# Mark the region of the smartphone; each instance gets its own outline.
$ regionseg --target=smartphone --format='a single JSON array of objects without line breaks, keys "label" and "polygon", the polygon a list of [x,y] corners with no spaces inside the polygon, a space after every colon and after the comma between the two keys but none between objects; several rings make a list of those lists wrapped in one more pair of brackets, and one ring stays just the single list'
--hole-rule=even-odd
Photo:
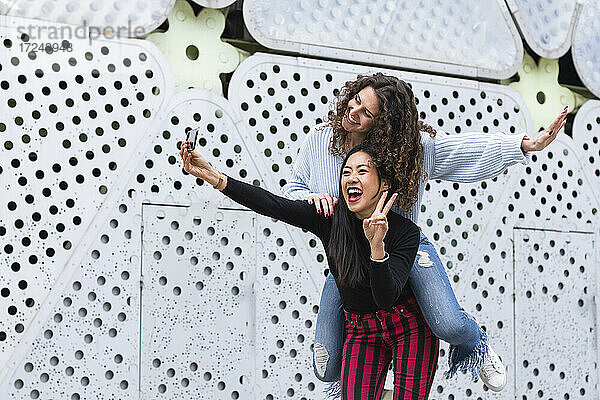
[{"label": "smartphone", "polygon": [[196,143],[197,141],[199,128],[195,128],[188,131],[187,134],[186,138],[186,142],[190,143],[190,145],[189,150],[191,151],[195,150]]}]

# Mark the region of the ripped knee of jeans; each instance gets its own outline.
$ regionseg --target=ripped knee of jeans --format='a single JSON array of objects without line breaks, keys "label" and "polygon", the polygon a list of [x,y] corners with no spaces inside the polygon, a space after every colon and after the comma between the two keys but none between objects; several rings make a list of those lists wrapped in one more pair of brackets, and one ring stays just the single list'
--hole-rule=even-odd
[{"label": "ripped knee of jeans", "polygon": [[433,266],[433,262],[431,260],[428,253],[425,251],[418,251],[417,254],[417,263],[422,267],[429,267]]},{"label": "ripped knee of jeans", "polygon": [[326,369],[329,358],[329,354],[327,350],[323,345],[319,343],[314,343],[314,352],[315,368],[317,372],[321,378],[325,377]]}]

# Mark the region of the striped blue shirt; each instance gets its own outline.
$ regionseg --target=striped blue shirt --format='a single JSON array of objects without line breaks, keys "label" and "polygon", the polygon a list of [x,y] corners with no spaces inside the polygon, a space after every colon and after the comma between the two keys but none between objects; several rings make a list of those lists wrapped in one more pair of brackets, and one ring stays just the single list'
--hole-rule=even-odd
[{"label": "striped blue shirt", "polygon": [[[528,158],[521,148],[521,143],[526,134],[516,135],[499,133],[489,134],[476,132],[449,135],[439,131],[433,139],[427,132],[421,132],[421,138],[424,149],[424,168],[429,179],[468,183],[496,177],[508,167],[518,162],[527,164]],[[343,159],[332,155],[329,151],[329,146],[333,132],[332,128],[320,126],[310,131],[301,146],[293,168],[292,175],[282,190],[284,196],[293,199],[305,200],[310,194],[321,193],[328,193],[335,197],[339,197],[339,176]],[[408,212],[399,213],[417,224],[426,181],[419,185],[417,201]]]}]

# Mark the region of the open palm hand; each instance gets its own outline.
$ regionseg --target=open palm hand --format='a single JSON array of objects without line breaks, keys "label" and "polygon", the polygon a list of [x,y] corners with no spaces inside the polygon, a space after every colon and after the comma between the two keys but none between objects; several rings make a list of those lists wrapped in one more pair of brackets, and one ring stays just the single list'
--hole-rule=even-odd
[{"label": "open palm hand", "polygon": [[542,150],[552,143],[555,139],[560,130],[563,128],[566,123],[566,119],[568,112],[568,106],[563,109],[563,110],[551,124],[545,129],[534,139],[527,139],[523,140],[522,146],[524,151],[538,151]]}]

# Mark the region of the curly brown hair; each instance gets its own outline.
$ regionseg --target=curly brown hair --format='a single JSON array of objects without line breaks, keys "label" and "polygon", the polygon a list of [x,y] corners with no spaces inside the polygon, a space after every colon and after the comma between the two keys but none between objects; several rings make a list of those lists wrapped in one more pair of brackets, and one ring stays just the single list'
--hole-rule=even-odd
[{"label": "curly brown hair", "polygon": [[375,91],[379,104],[380,113],[375,119],[375,126],[366,136],[365,141],[374,150],[373,163],[387,171],[395,178],[399,195],[395,204],[402,210],[408,211],[417,200],[419,184],[426,179],[426,173],[423,166],[423,148],[420,135],[421,131],[428,132],[432,138],[436,133],[435,129],[419,120],[419,116],[414,95],[410,85],[404,81],[392,76],[377,73],[369,76],[359,75],[356,80],[347,82],[337,96],[335,110],[329,114],[328,119],[333,129],[333,135],[329,149],[332,154],[343,157],[350,149],[347,148],[350,142],[349,133],[343,129],[341,122],[349,102],[356,94],[366,87],[371,87]]}]

